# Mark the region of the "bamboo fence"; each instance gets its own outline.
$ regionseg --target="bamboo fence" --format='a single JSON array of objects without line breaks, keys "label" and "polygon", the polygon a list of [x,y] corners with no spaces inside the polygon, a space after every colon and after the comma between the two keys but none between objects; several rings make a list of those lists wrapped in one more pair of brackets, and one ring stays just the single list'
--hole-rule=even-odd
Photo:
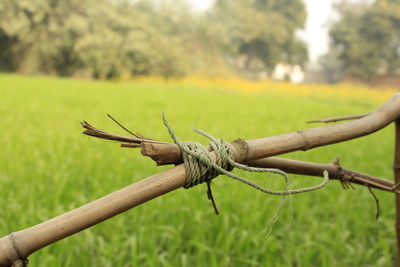
[{"label": "bamboo fence", "polygon": [[[275,136],[252,140],[238,139],[230,143],[233,159],[237,162],[256,167],[271,168],[277,168],[289,173],[316,176],[323,176],[323,171],[327,170],[331,179],[339,180],[346,187],[356,184],[370,188],[375,188],[396,194],[396,227],[398,247],[400,252],[400,117],[400,93],[398,93],[376,110],[370,113],[358,115],[319,120],[318,122],[342,122],[337,124],[332,124],[283,134]],[[151,176],[91,202],[83,206],[31,227],[10,234],[0,238],[0,266],[10,266],[27,259],[28,256],[46,246],[83,230],[150,200],[185,186],[186,175],[181,152],[177,145],[152,139],[135,133],[130,132],[132,136],[124,136],[106,132],[98,129],[86,122],[81,123],[85,129],[84,134],[100,138],[121,142],[121,147],[140,148],[143,155],[150,157],[159,165],[172,164],[176,166]],[[305,151],[317,147],[325,146],[361,137],[375,132],[395,122],[395,148],[393,168],[395,177],[394,182],[377,177],[347,169],[341,167],[338,160],[325,164],[314,163],[273,157],[285,153],[301,150]],[[209,146],[211,158],[215,159],[214,153]]]}]

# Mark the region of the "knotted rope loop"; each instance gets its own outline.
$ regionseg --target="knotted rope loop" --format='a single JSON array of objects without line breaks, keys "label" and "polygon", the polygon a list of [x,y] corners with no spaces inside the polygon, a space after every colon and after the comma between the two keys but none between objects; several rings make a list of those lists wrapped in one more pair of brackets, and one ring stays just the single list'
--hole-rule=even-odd
[{"label": "knotted rope loop", "polygon": [[[183,142],[178,139],[163,114],[163,120],[164,124],[168,130],[171,137],[180,149],[183,157],[187,176],[187,180],[185,188],[189,188],[200,183],[209,182],[214,178],[220,174],[224,174],[232,178],[242,182],[256,189],[268,194],[277,195],[288,195],[307,192],[319,189],[325,186],[329,179],[327,171],[324,171],[324,179],[321,184],[305,188],[288,190],[289,182],[288,175],[284,172],[278,169],[270,168],[263,168],[251,167],[238,163],[233,160],[230,145],[222,140],[218,139],[203,131],[199,130],[194,130],[211,140],[210,144],[216,156],[215,163],[211,158],[207,149],[202,146],[201,144],[193,142]],[[265,188],[249,180],[231,172],[232,168],[236,168],[250,172],[265,172],[278,174],[284,177],[285,183],[285,191],[276,191]]]},{"label": "knotted rope loop", "polygon": [[[209,182],[221,173],[211,165],[206,163],[212,162],[209,152],[202,144],[194,142],[183,142],[176,140],[179,148],[181,149],[184,162],[186,168],[187,180],[184,188],[189,188],[201,183],[205,182]],[[225,155],[229,153],[229,148],[224,144],[217,146],[212,143],[212,147],[216,153],[216,157],[215,164],[219,166],[224,169],[231,170],[233,168],[229,165]]]}]

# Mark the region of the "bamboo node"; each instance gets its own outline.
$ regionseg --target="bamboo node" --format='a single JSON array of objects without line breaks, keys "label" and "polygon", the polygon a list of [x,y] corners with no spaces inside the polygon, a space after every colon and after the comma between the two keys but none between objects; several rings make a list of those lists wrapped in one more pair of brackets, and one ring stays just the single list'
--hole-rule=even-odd
[{"label": "bamboo node", "polygon": [[301,149],[304,151],[306,151],[312,148],[313,147],[306,135],[305,136],[304,130],[297,130],[296,132],[300,135],[303,140],[304,144],[303,148]]},{"label": "bamboo node", "polygon": [[13,262],[11,266],[12,267],[27,267],[29,262],[29,260],[25,257],[23,255],[20,251],[16,243],[13,233],[12,232],[9,236],[10,241],[13,248],[17,255],[18,255],[19,259]]}]

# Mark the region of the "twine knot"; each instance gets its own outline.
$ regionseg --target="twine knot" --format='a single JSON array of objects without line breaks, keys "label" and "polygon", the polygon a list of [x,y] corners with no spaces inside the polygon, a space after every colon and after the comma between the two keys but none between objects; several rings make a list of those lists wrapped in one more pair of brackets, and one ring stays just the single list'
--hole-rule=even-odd
[{"label": "twine knot", "polygon": [[[215,152],[216,158],[214,162],[209,154],[209,151],[200,144],[193,142],[183,142],[178,139],[163,114],[163,121],[171,137],[175,143],[180,148],[184,161],[187,179],[184,188],[189,188],[200,183],[207,182],[208,189],[207,194],[213,205],[216,215],[220,214],[219,213],[212,194],[211,187],[211,180],[220,174],[224,174],[231,178],[235,179],[265,193],[275,195],[282,195],[283,197],[270,222],[271,227],[270,233],[272,230],[272,225],[276,222],[279,212],[286,202],[286,196],[301,193],[307,192],[319,189],[325,186],[329,179],[327,170],[323,171],[324,179],[321,184],[309,187],[297,189],[289,189],[289,179],[287,174],[279,169],[271,168],[265,168],[251,167],[234,161],[231,154],[230,144],[218,139],[203,131],[195,129],[196,132],[206,137],[211,141],[210,145]],[[276,191],[261,186],[245,178],[231,172],[232,168],[236,168],[250,172],[265,172],[278,174],[284,177],[285,184],[285,189],[282,191]]]},{"label": "twine knot", "polygon": [[209,182],[220,174],[220,170],[209,163],[213,162],[222,169],[229,171],[233,170],[233,166],[229,164],[229,159],[231,156],[230,146],[226,143],[219,139],[210,143],[211,148],[215,153],[215,161],[212,160],[210,156],[209,150],[201,144],[196,142],[184,142],[176,140],[176,143],[181,150],[184,162],[186,169],[187,179],[184,188],[189,188],[204,182]]},{"label": "twine knot", "polygon": [[[218,139],[203,131],[195,129],[196,132],[206,137],[211,141],[210,145],[216,156],[215,162],[211,159],[209,151],[199,143],[191,142],[182,142],[177,137],[163,114],[163,120],[164,124],[168,130],[171,137],[175,143],[180,148],[184,161],[187,178],[185,188],[189,188],[195,185],[205,182],[209,182],[214,178],[220,174],[224,174],[231,178],[238,180],[265,193],[275,195],[289,195],[307,192],[319,189],[325,186],[329,179],[327,171],[324,171],[324,179],[321,184],[309,187],[289,190],[289,182],[288,175],[284,172],[278,169],[272,168],[262,168],[252,167],[233,161],[231,150],[231,145],[220,139]],[[250,172],[265,172],[279,174],[285,179],[285,190],[281,191],[277,191],[265,188],[249,180],[231,172],[232,168],[236,168]]]}]

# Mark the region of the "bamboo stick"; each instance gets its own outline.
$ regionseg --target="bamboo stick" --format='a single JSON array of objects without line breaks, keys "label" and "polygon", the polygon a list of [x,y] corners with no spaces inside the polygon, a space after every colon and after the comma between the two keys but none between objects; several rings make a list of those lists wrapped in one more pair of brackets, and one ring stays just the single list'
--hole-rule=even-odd
[{"label": "bamboo stick", "polygon": [[301,150],[305,151],[310,149],[353,139],[370,134],[383,128],[400,117],[400,93],[397,93],[379,108],[367,116],[359,119],[338,124],[308,129],[290,133],[259,139],[247,141],[249,148],[247,157],[245,162],[253,160],[290,152]]},{"label": "bamboo stick", "polygon": [[[395,145],[394,156],[393,169],[394,173],[395,183],[397,186],[400,182],[400,120],[395,121]],[[400,266],[400,194],[396,194],[395,198],[396,214],[396,223],[395,227],[396,229],[397,243],[397,256],[396,258],[397,262],[397,266]]]},{"label": "bamboo stick", "polygon": [[[247,162],[258,159],[300,150],[306,151],[313,148],[341,142],[361,137],[377,131],[383,128],[400,117],[400,93],[397,93],[390,99],[375,111],[359,119],[338,124],[307,129],[275,136],[252,140],[247,140],[239,139],[232,142],[236,153],[242,154],[236,160],[243,162]],[[175,144],[169,144],[164,142],[152,140],[152,143],[144,140],[140,143],[142,149],[141,152],[144,156],[150,156],[158,165],[177,164],[183,162],[180,150]],[[96,135],[96,128],[92,127],[89,135],[102,139],[102,135]]]},{"label": "bamboo stick", "polygon": [[76,209],[44,222],[21,231],[15,232],[0,239],[0,267],[8,266],[20,258],[26,258],[34,252],[42,248],[66,237],[92,226],[149,200],[179,188],[185,184],[186,179],[184,166],[180,165],[149,177],[119,190]]},{"label": "bamboo stick", "polygon": [[307,123],[329,123],[341,121],[348,120],[358,119],[366,116],[370,114],[369,113],[365,113],[363,114],[352,115],[346,116],[336,117],[324,119],[314,120],[307,121]]},{"label": "bamboo stick", "polygon": [[265,168],[277,168],[288,173],[313,176],[323,177],[324,170],[327,170],[329,174],[329,178],[339,180],[343,182],[348,182],[364,186],[367,186],[390,192],[400,193],[400,188],[395,188],[395,184],[391,181],[386,180],[348,169],[342,168],[337,161],[327,164],[322,164],[282,158],[271,157],[253,161],[247,163],[249,166]]}]

